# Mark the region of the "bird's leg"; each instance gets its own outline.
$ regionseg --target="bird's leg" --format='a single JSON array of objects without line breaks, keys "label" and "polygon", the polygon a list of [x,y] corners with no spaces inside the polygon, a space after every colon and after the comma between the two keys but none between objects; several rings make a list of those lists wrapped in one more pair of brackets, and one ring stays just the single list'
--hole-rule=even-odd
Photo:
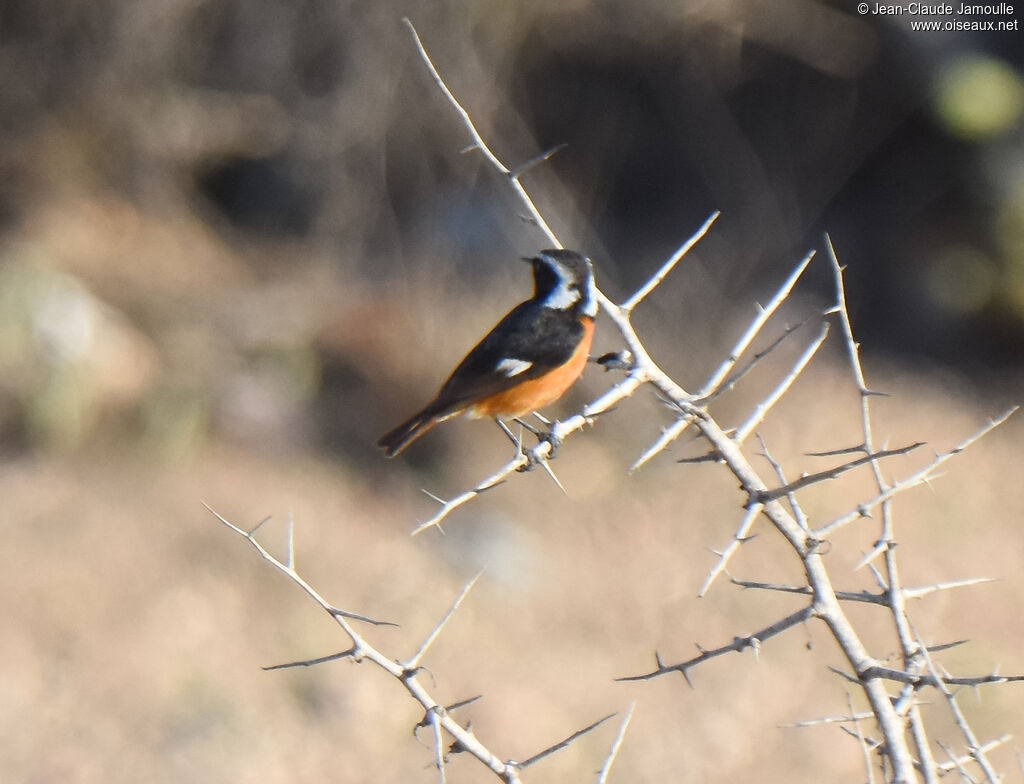
[{"label": "bird's leg", "polygon": [[496,417],[494,420],[504,433],[515,446],[517,455],[527,454],[528,462],[518,469],[520,471],[528,471],[532,469],[536,462],[534,458],[529,453],[524,450],[521,440],[514,435],[509,427],[500,419]]},{"label": "bird's leg", "polygon": [[514,445],[519,453],[522,451],[522,443],[512,432],[508,426],[500,419],[495,416],[494,421]]},{"label": "bird's leg", "polygon": [[513,420],[514,421],[530,432],[539,439],[543,437],[543,432],[525,420],[519,417],[514,417]]}]

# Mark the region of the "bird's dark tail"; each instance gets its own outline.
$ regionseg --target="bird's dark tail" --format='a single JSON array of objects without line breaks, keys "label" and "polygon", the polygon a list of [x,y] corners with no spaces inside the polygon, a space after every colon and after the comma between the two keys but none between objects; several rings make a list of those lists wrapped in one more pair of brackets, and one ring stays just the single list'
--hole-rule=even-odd
[{"label": "bird's dark tail", "polygon": [[383,448],[386,456],[390,458],[399,454],[410,444],[428,431],[445,418],[428,408],[399,425],[381,437],[377,442],[377,446]]}]

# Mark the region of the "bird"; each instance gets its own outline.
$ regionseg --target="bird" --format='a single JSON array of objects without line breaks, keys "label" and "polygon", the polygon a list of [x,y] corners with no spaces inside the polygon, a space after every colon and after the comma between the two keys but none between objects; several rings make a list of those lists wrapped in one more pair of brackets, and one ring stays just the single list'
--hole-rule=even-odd
[{"label": "bird", "polygon": [[525,260],[532,265],[534,296],[515,307],[465,356],[441,387],[435,398],[417,413],[381,437],[377,443],[388,457],[394,457],[439,423],[464,414],[472,418],[491,417],[512,438],[502,419],[517,419],[557,401],[580,376],[588,359],[598,307],[597,292],[591,260],[579,252],[565,249],[546,249]]}]

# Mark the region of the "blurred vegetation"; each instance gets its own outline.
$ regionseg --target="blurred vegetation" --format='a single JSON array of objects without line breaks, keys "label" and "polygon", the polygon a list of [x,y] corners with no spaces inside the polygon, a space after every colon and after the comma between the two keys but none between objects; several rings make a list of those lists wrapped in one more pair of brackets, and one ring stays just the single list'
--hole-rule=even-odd
[{"label": "blurred vegetation", "polygon": [[640,3],[548,4],[192,1],[161,0],[37,3],[13,0],[0,9],[0,262],[0,437],[7,446],[69,449],[100,430],[179,454],[212,432],[366,456],[363,443],[441,380],[431,356],[454,360],[506,300],[470,316],[467,294],[527,290],[506,260],[537,249],[540,238],[518,219],[514,203],[473,154],[457,155],[464,135],[426,80],[399,19],[409,12],[444,71],[502,155],[514,163],[562,141],[569,146],[529,178],[561,237],[594,255],[608,290],[628,290],[713,208],[725,215],[675,291],[684,305],[656,315],[713,347],[723,309],[755,292],[828,230],[850,266],[856,318],[875,346],[963,367],[991,382],[993,370],[1019,367],[1024,320],[1024,197],[1020,37],[912,34],[891,20],[849,15],[842,4],[779,3],[769,12],[756,4]]}]

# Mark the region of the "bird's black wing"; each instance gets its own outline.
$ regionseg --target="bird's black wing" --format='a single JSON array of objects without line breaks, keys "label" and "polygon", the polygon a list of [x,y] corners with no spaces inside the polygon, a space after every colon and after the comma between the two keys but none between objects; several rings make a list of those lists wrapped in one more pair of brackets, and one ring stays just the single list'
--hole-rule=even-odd
[{"label": "bird's black wing", "polygon": [[494,327],[465,357],[442,387],[437,397],[437,410],[451,410],[468,401],[478,400],[498,393],[539,376],[567,362],[572,356],[583,336],[583,327],[577,317],[565,310],[553,310],[531,300],[518,305]]}]

